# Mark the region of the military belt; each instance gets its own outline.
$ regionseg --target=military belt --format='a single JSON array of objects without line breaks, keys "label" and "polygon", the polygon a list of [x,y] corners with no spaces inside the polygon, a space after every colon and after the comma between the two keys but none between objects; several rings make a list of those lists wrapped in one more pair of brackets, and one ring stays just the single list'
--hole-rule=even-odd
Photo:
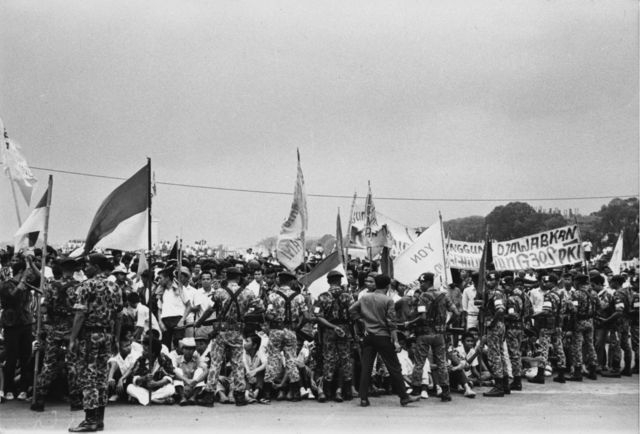
[{"label": "military belt", "polygon": [[101,332],[104,333],[108,333],[112,332],[110,327],[92,326],[86,326],[82,328],[84,329],[83,330],[87,332],[97,333]]}]

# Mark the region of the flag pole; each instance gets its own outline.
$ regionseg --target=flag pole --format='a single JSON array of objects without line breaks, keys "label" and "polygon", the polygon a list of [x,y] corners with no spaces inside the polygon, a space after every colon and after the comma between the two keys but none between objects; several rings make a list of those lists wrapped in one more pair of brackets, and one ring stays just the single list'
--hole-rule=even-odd
[{"label": "flag pole", "polygon": [[[337,214],[337,219],[340,225],[340,240],[336,239],[337,247],[338,247],[342,265],[345,273],[347,269],[346,264],[345,252],[344,247],[344,237],[342,233],[340,217],[340,208],[339,206],[337,210],[338,216]],[[339,241],[339,245],[338,246],[338,241]]]},{"label": "flag pole", "polygon": [[[152,361],[152,353],[151,349],[153,345],[152,317],[153,313],[152,308],[152,288],[151,283],[152,277],[151,260],[152,238],[152,196],[151,192],[152,184],[151,158],[147,156],[148,176],[148,186],[147,197],[148,205],[147,209],[148,229],[147,238],[149,255],[148,264],[149,278],[147,279],[146,288],[148,292],[148,318],[149,348],[149,370],[153,370]],[[149,400],[151,397],[151,390],[149,390]]]},{"label": "flag pole", "polygon": [[348,239],[345,248],[345,261],[349,260],[348,259],[349,245],[351,241],[351,227],[353,223],[353,219],[354,215],[355,205],[357,197],[357,192],[354,192],[354,194],[353,198],[349,215],[349,222],[347,226],[347,233]]},{"label": "flag pole", "polygon": [[588,262],[585,257],[584,253],[584,249],[582,245],[583,240],[582,239],[581,232],[578,224],[577,217],[578,216],[574,215],[574,222],[577,228],[579,236],[580,244],[580,249],[582,260],[583,266],[586,274],[588,278],[589,284],[591,284],[591,281],[589,271],[589,266]]},{"label": "flag pole", "polygon": [[371,264],[372,262],[372,254],[371,239],[370,212],[372,197],[371,189],[370,180],[368,180],[368,192],[367,199],[365,206],[365,234],[367,238],[368,242],[367,251],[367,256]]},{"label": "flag pole", "polygon": [[[36,294],[36,339],[40,339],[41,327],[41,298],[44,292],[46,263],[47,257],[48,231],[49,223],[50,207],[52,195],[52,187],[53,179],[52,175],[49,174],[47,194],[47,202],[45,212],[45,217],[43,239],[43,244],[40,277],[39,293]],[[38,370],[40,355],[40,348],[35,355],[34,372],[33,387],[32,404],[35,404],[37,399],[37,388]]]},{"label": "flag pole", "polygon": [[441,213],[442,212],[438,211],[440,226],[440,231],[441,237],[442,247],[444,274],[444,279],[445,286],[448,286],[447,271],[448,268],[447,263],[447,251],[446,253],[447,246],[445,245],[444,232],[443,223]]}]

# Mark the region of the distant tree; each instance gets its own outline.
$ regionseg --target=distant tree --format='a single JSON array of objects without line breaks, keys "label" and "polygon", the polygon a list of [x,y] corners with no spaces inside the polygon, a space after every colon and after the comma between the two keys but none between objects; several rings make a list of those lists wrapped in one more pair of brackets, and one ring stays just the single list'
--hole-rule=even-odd
[{"label": "distant tree", "polygon": [[501,241],[517,238],[560,227],[568,224],[566,218],[561,214],[559,209],[550,209],[546,212],[540,208],[540,211],[536,211],[533,207],[526,203],[520,202],[512,202],[504,206],[498,206],[487,215],[486,221],[489,226],[489,230],[491,238]]},{"label": "distant tree", "polygon": [[485,218],[480,216],[469,216],[471,217],[466,217],[443,222],[444,228],[445,236],[449,236],[454,240],[476,242],[484,239],[485,229]]},{"label": "distant tree", "polygon": [[597,241],[598,247],[604,247],[608,245],[615,245],[618,236],[621,231],[624,231],[623,240],[624,251],[622,257],[626,259],[638,256],[639,205],[638,198],[630,198],[626,199],[614,198],[607,205],[603,205],[600,210],[591,214],[596,220],[593,229],[592,235]]}]

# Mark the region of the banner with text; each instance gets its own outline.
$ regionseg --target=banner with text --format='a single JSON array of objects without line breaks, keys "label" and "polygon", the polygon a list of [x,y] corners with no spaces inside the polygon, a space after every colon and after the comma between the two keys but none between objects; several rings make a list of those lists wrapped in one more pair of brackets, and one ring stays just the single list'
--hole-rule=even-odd
[{"label": "banner with text", "polygon": [[447,250],[449,267],[458,269],[478,271],[483,249],[483,243],[450,240],[448,243]]},{"label": "banner with text", "polygon": [[492,247],[494,267],[497,271],[508,270],[543,269],[575,264],[582,261],[583,257],[582,246],[579,230],[577,224],[563,227],[516,239],[502,242],[493,242]]},{"label": "banner with text", "polygon": [[[372,231],[387,238],[386,243],[379,243],[391,248],[391,256],[396,257],[417,239],[418,235],[415,229],[403,225],[377,211],[376,213],[377,221],[377,225],[372,227]],[[356,205],[354,208],[352,224],[349,230],[349,243],[350,247],[359,248],[366,248],[365,230],[366,222],[366,212],[364,207]],[[381,248],[374,248],[374,256],[381,251]]]},{"label": "banner with text", "polygon": [[446,282],[451,282],[451,277],[449,269],[444,262],[442,237],[440,221],[432,225],[419,236],[414,243],[404,250],[393,262],[394,272],[394,278],[400,282],[407,285],[413,283],[423,272],[432,272],[435,276],[433,285],[437,287]]}]

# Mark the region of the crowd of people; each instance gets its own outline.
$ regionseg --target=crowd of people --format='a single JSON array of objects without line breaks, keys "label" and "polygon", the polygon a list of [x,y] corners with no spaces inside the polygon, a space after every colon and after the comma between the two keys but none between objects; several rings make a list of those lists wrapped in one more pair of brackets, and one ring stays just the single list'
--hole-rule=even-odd
[{"label": "crowd of people", "polygon": [[41,267],[42,251],[2,252],[0,276],[0,364],[0,402],[17,399],[30,402],[33,411],[44,411],[47,400],[67,399],[72,410],[85,410],[85,419],[71,432],[90,432],[103,429],[105,406],[118,401],[146,406],[152,404],[213,407],[216,403],[242,405],[307,400],[343,402],[357,398],[362,406],[370,405],[369,397],[396,393],[403,405],[433,396],[448,402],[456,392],[462,397],[475,398],[477,387],[486,387],[483,397],[501,397],[526,388],[527,382],[544,384],[549,376],[559,383],[638,374],[638,276],[634,268],[615,275],[605,266],[586,268],[584,264],[552,270],[519,270],[485,273],[453,270],[454,282],[436,288],[433,274],[425,271],[413,285],[406,286],[379,272],[377,262],[357,259],[346,261],[346,276],[335,270],[326,275],[328,290],[313,298],[306,287],[305,277],[313,263],[288,272],[271,259],[258,256],[220,259],[203,256],[155,259],[145,270],[134,255],[112,250],[73,259],[48,247],[46,267]]}]

